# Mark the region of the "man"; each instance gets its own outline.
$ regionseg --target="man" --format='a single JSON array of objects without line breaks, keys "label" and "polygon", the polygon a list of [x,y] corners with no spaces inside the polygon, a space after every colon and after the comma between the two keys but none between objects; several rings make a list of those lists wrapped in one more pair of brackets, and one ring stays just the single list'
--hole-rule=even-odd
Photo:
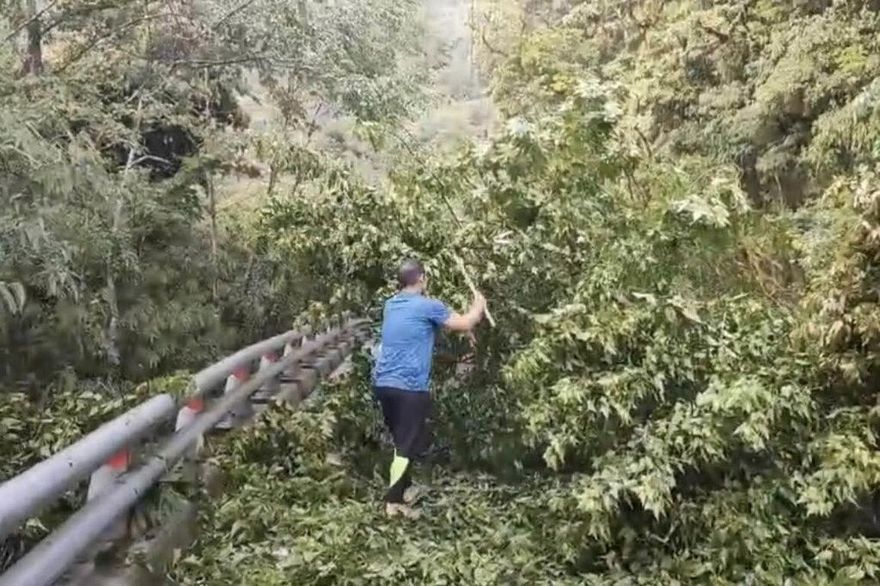
[{"label": "man", "polygon": [[435,332],[441,327],[454,332],[470,332],[482,319],[486,305],[485,297],[475,292],[470,309],[464,314],[455,313],[442,302],[426,297],[427,277],[423,265],[415,260],[406,260],[400,266],[398,272],[398,293],[386,301],[384,308],[380,351],[374,368],[373,381],[376,395],[382,409],[385,422],[393,438],[395,452],[390,471],[389,489],[385,497],[386,513],[392,516],[399,514],[412,518],[419,516],[409,505],[414,499],[410,492],[412,460],[423,453],[429,442],[426,423],[431,409],[429,386]]}]

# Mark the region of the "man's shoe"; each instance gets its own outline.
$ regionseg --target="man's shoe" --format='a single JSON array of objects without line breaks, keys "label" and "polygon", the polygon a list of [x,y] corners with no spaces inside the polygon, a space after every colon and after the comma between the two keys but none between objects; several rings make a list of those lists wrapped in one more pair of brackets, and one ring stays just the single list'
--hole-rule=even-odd
[{"label": "man's shoe", "polygon": [[399,515],[409,519],[418,519],[422,514],[418,511],[413,509],[406,504],[398,503],[386,503],[386,507],[385,509],[387,517],[394,517]]},{"label": "man's shoe", "polygon": [[425,491],[421,486],[412,485],[404,491],[403,499],[405,504],[411,505],[415,503],[419,500],[424,496]]}]

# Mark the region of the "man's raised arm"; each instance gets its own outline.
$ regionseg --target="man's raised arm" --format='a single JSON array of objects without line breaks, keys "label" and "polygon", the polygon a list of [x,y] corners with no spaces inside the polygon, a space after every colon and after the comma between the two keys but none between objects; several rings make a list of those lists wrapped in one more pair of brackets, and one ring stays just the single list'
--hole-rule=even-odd
[{"label": "man's raised arm", "polygon": [[443,326],[448,330],[458,332],[467,332],[473,329],[481,320],[484,314],[486,306],[486,301],[484,296],[478,292],[475,292],[471,306],[465,314],[454,313],[444,322]]}]

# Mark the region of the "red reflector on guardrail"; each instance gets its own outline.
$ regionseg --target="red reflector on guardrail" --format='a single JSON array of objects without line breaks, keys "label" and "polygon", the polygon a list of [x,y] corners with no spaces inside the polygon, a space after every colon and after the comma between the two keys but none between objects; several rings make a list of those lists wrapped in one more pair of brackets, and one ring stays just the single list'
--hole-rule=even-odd
[{"label": "red reflector on guardrail", "polygon": [[115,470],[124,470],[128,468],[130,461],[130,452],[127,450],[123,450],[113,455],[107,462],[107,466]]}]

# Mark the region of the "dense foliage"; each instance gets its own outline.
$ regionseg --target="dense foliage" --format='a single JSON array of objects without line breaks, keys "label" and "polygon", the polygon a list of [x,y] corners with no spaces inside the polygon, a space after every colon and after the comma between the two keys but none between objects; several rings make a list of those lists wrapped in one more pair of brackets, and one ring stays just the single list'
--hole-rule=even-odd
[{"label": "dense foliage", "polygon": [[[67,366],[84,376],[118,374],[134,379],[177,367],[202,364],[220,349],[286,326],[298,310],[292,297],[283,299],[272,280],[281,267],[266,263],[240,219],[224,217],[218,210],[218,185],[227,177],[290,170],[293,132],[307,133],[314,107],[334,108],[369,123],[387,123],[405,115],[415,93],[416,74],[402,60],[413,51],[411,13],[405,2],[336,3],[313,5],[270,1],[241,3],[219,0],[192,5],[171,2],[51,3],[37,14],[14,1],[0,27],[7,42],[0,47],[0,112],[4,133],[0,149],[0,278],[3,282],[4,368],[7,382],[18,382],[37,373],[42,380]],[[247,118],[236,100],[251,89],[246,74],[256,73],[271,102],[285,113],[283,133],[247,131]],[[24,58],[15,42],[28,41]]]},{"label": "dense foliage", "polygon": [[[853,583],[876,578],[878,555],[875,498],[880,462],[876,455],[876,407],[875,174],[877,6],[871,3],[663,2],[586,2],[536,13],[483,3],[488,15],[520,14],[524,21],[482,31],[486,61],[497,65],[494,96],[510,121],[488,146],[395,172],[389,191],[366,189],[340,170],[315,179],[308,198],[276,197],[263,212],[261,224],[276,248],[315,284],[311,296],[345,308],[379,307],[392,261],[411,251],[428,260],[433,293],[463,307],[467,290],[454,265],[454,252],[463,256],[486,291],[499,328],[480,330],[475,367],[463,375],[438,364],[438,426],[451,460],[434,471],[428,521],[409,527],[383,521],[368,503],[380,494],[381,482],[363,436],[351,437],[340,420],[356,409],[363,430],[373,430],[375,411],[366,388],[337,389],[330,404],[304,416],[325,422],[323,451],[347,451],[346,472],[310,466],[315,439],[297,438],[299,468],[272,470],[273,452],[236,486],[263,502],[253,478],[293,476],[266,491],[297,485],[284,506],[250,509],[239,495],[224,501],[185,579],[209,581],[254,571],[264,583],[566,583]],[[245,442],[279,441],[294,433],[281,418]],[[241,541],[217,538],[237,520]]]},{"label": "dense foliage", "polygon": [[[38,461],[145,395],[135,391],[138,382],[182,368],[202,367],[225,351],[287,329],[309,300],[284,289],[287,265],[268,257],[246,214],[221,211],[223,186],[245,177],[264,181],[271,192],[272,177],[315,155],[303,147],[317,108],[333,110],[380,129],[407,115],[420,94],[415,64],[417,27],[411,2],[384,1],[321,3],[213,0],[205,2],[33,2],[0,0],[0,305],[0,481]],[[280,129],[251,128],[242,103],[255,95],[284,114]],[[5,568],[18,545],[0,542],[0,568]]]}]

